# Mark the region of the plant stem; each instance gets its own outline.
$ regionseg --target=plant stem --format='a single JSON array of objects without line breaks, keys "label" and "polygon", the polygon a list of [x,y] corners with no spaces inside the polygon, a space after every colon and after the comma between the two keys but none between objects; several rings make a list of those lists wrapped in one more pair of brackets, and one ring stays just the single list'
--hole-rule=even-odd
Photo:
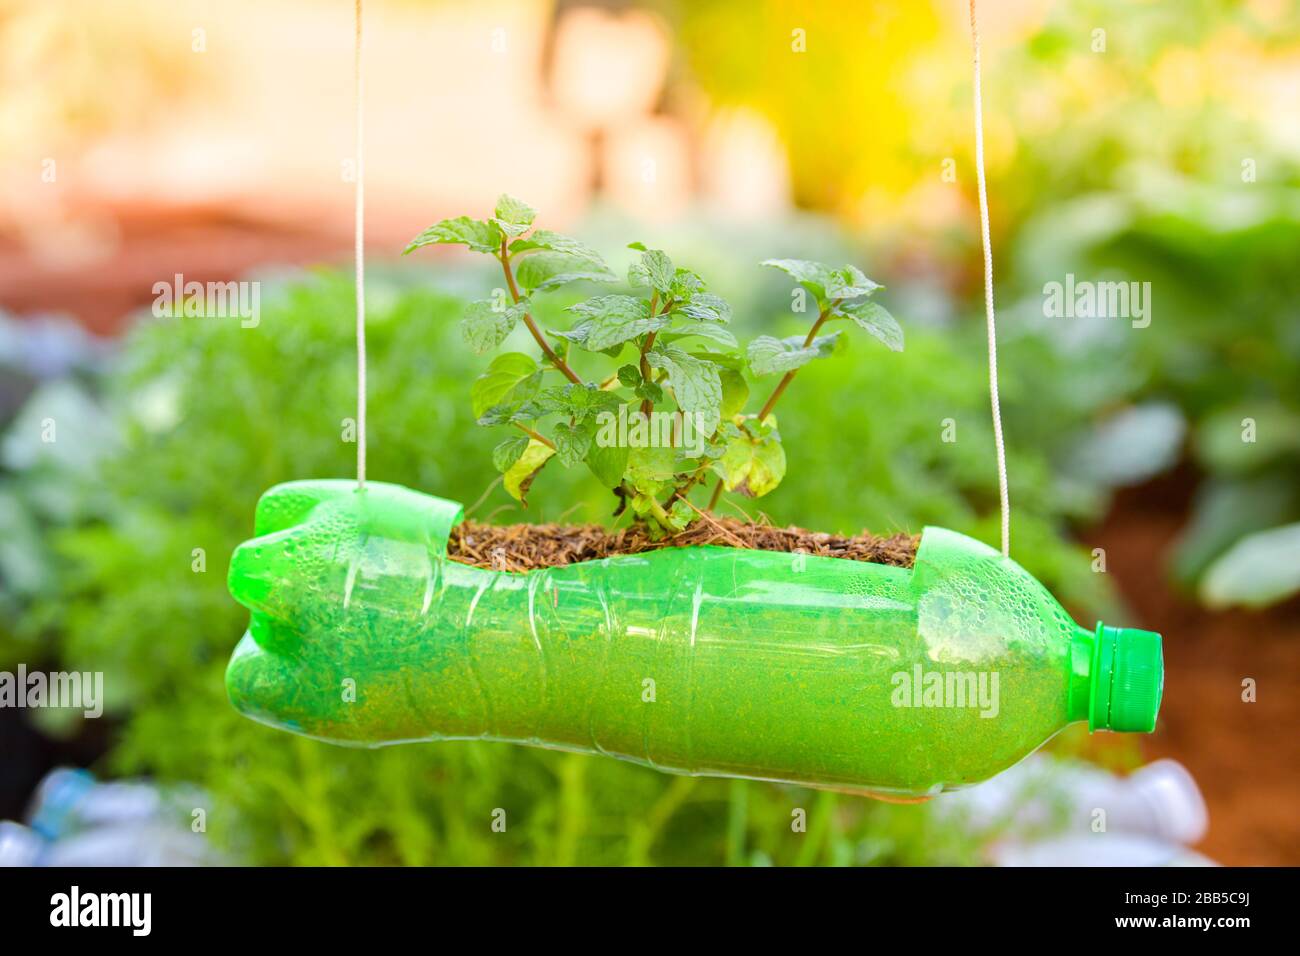
[{"label": "plant stem", "polygon": [[[526,311],[523,316],[523,321],[548,360],[572,382],[580,385],[582,380],[554,350],[544,337],[530,314]],[[521,298],[510,264],[510,259],[506,240],[503,236],[499,258],[513,301],[518,304]]]},{"label": "plant stem", "polygon": [[[792,369],[783,376],[757,416],[760,423],[768,417],[776,403],[799,369]],[[810,347],[815,339],[817,333],[830,315],[831,310],[836,303],[833,303],[822,310],[806,337],[803,345],[804,349]]]},{"label": "plant stem", "polygon": [[707,510],[712,511],[716,508],[722,493],[724,482],[720,476],[711,496],[707,506]]},{"label": "plant stem", "polygon": [[[798,369],[793,369],[785,373],[757,416],[757,420],[760,424],[769,416],[778,400],[797,373]],[[817,333],[830,316],[833,309],[841,300],[836,298],[820,312],[817,319],[806,336],[803,345],[804,349],[810,347],[815,339]],[[720,477],[718,483],[714,490],[708,506],[708,510],[713,510],[719,501],[723,487],[723,481]]]},{"label": "plant stem", "polygon": [[[643,382],[652,382],[652,373],[647,358],[647,354],[654,342],[656,332],[650,332],[646,337],[640,355],[640,370]],[[642,401],[640,409],[642,414],[648,418],[653,408],[653,402],[647,398]]]},{"label": "plant stem", "polygon": [[711,463],[707,460],[695,470],[687,481],[677,490],[676,494],[684,497],[704,475]]},{"label": "plant stem", "polygon": [[531,429],[519,422],[512,423],[532,439],[541,443],[553,449],[556,447],[549,439],[532,429]]},{"label": "plant stem", "polygon": [[[640,354],[640,371],[643,381],[651,381],[652,373],[648,363],[647,354],[653,346],[657,335],[657,330],[649,333],[643,342]],[[648,418],[653,408],[653,402],[649,399],[643,399],[640,409],[642,414]],[[653,316],[658,303],[658,292],[654,292],[650,300],[650,312]],[[672,308],[673,301],[670,297],[664,304],[663,312],[667,312]]]}]

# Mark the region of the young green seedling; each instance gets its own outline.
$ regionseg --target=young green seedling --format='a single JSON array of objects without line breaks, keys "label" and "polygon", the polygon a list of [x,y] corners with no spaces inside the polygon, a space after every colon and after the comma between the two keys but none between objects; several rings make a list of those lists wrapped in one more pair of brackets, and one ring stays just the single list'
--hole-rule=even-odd
[{"label": "young green seedling", "polygon": [[785,473],[786,459],[772,410],[800,368],[812,361],[833,354],[841,333],[818,334],[828,322],[849,318],[895,352],[903,349],[903,332],[889,311],[869,298],[883,286],[870,279],[853,264],[837,269],[819,262],[793,259],[767,259],[761,264],[786,272],[800,285],[800,292],[811,293],[817,306],[816,318],[806,335],[780,339],[765,335],[755,338],[747,349],[748,369],[756,376],[784,373],[757,415],[746,421],[739,420],[727,430],[728,448],[717,467],[719,478],[708,507],[714,509],[723,490],[739,490],[750,496],[760,496],[773,490]]},{"label": "young green seedling", "polygon": [[[508,493],[525,505],[533,480],[553,460],[568,468],[583,464],[620,499],[615,515],[627,510],[655,536],[683,530],[702,513],[687,497],[711,472],[719,477],[718,487],[756,497],[771,492],[785,473],[785,458],[771,409],[797,368],[828,351],[835,336],[816,336],[825,321],[850,316],[893,348],[901,348],[901,330],[884,309],[862,300],[880,287],[851,266],[841,270],[794,260],[770,262],[788,270],[818,297],[821,313],[804,343],[759,336],[744,353],[728,328],[732,308],[696,272],[675,265],[665,252],[634,242],[628,247],[640,253],[626,274],[629,291],[593,296],[566,309],[576,317],[570,328],[542,330],[532,314],[535,297],[576,282],[618,281],[598,252],[573,238],[534,227],[535,210],[504,194],[488,220],[459,217],[438,222],[415,238],[404,252],[433,244],[460,244],[497,260],[506,284],[491,299],[472,302],[461,324],[465,341],[480,354],[499,348],[521,323],[541,354],[512,351],[498,354],[471,387],[471,404],[479,425],[511,427],[517,433],[495,446],[493,460]],[[787,373],[758,416],[743,414],[749,395],[746,367],[754,374]],[[593,367],[598,373],[586,378],[578,369]]]}]

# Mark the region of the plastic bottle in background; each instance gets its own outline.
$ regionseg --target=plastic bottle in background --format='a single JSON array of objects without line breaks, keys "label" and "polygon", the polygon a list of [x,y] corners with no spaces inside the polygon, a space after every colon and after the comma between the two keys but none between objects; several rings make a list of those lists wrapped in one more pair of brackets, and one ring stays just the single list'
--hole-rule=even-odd
[{"label": "plastic bottle in background", "polygon": [[188,828],[189,808],[203,805],[196,791],[181,788],[163,791],[151,783],[136,781],[99,783],[89,771],[59,767],[48,774],[36,788],[28,815],[28,827],[12,822],[0,823],[0,866],[175,866],[211,864],[217,862],[204,836]]},{"label": "plastic bottle in background", "polygon": [[1217,866],[1215,862],[1179,843],[1123,831],[1113,831],[1106,834],[1071,834],[1025,844],[1011,843],[999,844],[992,848],[991,861],[998,866],[1013,867],[1128,867]]},{"label": "plastic bottle in background", "polygon": [[54,867],[84,867],[107,866],[124,867],[199,866],[216,862],[204,837],[172,824],[155,822],[127,822],[87,829],[49,844],[40,859],[40,865]]},{"label": "plastic bottle in background", "polygon": [[97,785],[95,777],[88,771],[70,768],[56,768],[48,773],[36,787],[28,812],[28,822],[33,830],[47,840],[55,840],[75,826],[74,814],[77,808],[94,789]]},{"label": "plastic bottle in background", "polygon": [[983,784],[942,798],[935,806],[935,812],[960,820],[975,831],[995,835],[987,850],[992,863],[1009,866],[1212,865],[1210,860],[1186,848],[1204,837],[1208,827],[1207,807],[1191,774],[1177,761],[1162,758],[1126,776],[1118,776],[1085,762],[1034,755],[1016,767]]},{"label": "plastic bottle in background", "polygon": [[985,545],[942,527],[925,529],[912,568],[808,555],[707,546],[666,549],[517,573],[479,568],[447,559],[448,536],[463,514],[459,504],[386,483],[339,481],[297,481],[270,489],[256,507],[255,538],[236,549],[230,567],[229,590],[251,613],[250,627],[227,667],[227,689],[236,707],[260,722],[322,739],[355,743],[484,738],[609,755],[676,772],[773,780],[861,792],[921,797],[977,783],[1013,765],[1072,721],[1114,731],[1151,732],[1164,686],[1160,635],[1145,630],[1077,626],[1045,588],[1018,564]]},{"label": "plastic bottle in background", "polygon": [[26,867],[39,865],[39,860],[48,843],[40,835],[30,828],[12,821],[0,821],[0,867]]}]

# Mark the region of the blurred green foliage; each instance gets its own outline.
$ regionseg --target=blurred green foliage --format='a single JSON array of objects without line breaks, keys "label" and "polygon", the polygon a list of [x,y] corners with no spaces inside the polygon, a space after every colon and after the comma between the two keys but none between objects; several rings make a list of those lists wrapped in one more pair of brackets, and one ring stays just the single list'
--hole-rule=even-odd
[{"label": "blurred green foliage", "polygon": [[[1124,401],[1173,410],[1161,427],[1128,436],[1127,447],[1147,456],[1172,430],[1176,453],[1184,445],[1200,479],[1189,522],[1173,555],[1171,571],[1185,586],[1199,585],[1204,598],[1212,578],[1213,604],[1266,604],[1296,593],[1295,583],[1264,592],[1252,586],[1274,561],[1300,565],[1294,537],[1277,539],[1280,549],[1233,548],[1249,536],[1300,520],[1300,306],[1300,272],[1295,269],[1294,252],[1300,242],[1300,186],[1257,182],[1230,188],[1146,168],[1130,170],[1133,186],[1090,195],[1045,211],[1026,225],[1015,268],[1024,285],[1063,279],[1067,272],[1096,279],[1151,283],[1151,324],[1137,329],[1124,319],[1044,319],[1041,293],[1027,289],[1021,316],[1039,327],[1036,336],[1085,368],[1107,368],[1117,390],[1097,428],[1099,432],[1115,421]],[[1137,479],[1163,469],[1183,457],[1174,453]]]},{"label": "blurred green foliage", "polygon": [[[1012,254],[1003,273],[1020,339],[1036,339],[1062,359],[1051,366],[1088,370],[1109,394],[1097,403],[1094,428],[1062,462],[1104,484],[1134,484],[1189,459],[1196,488],[1190,516],[1167,571],[1210,604],[1260,606],[1293,596],[1300,587],[1294,576],[1272,574],[1275,565],[1300,566],[1300,537],[1278,532],[1300,519],[1300,282],[1294,252],[1300,239],[1300,164],[1279,84],[1294,74],[1299,5],[1226,4],[1215,0],[1140,6],[1094,0],[1055,7],[1030,42],[1008,51],[997,70],[999,96],[1017,125],[1016,188],[1002,187]],[[1044,318],[1044,284],[1064,281],[1068,273],[1080,280],[1150,283],[1150,326],[1136,329],[1123,319]],[[1104,53],[1092,48],[1096,27],[1106,27]],[[1054,107],[1042,117],[1044,99]]]},{"label": "blurred green foliage", "polygon": [[[1051,478],[1030,480],[1028,492],[1051,485],[1064,512],[1081,519],[1099,515],[1113,487],[1141,483],[1182,463],[1195,492],[1191,515],[1167,570],[1208,604],[1263,606],[1300,591],[1292,577],[1267,574],[1274,562],[1300,566],[1299,536],[1280,533],[1300,520],[1300,280],[1293,253],[1300,238],[1300,152],[1291,118],[1300,5],[1193,0],[1179,4],[1081,0],[998,14],[985,6],[984,105],[1002,354],[1010,446],[1031,445],[1053,464]],[[969,38],[965,21],[937,2],[821,5],[806,12],[784,1],[705,0],[673,7],[691,75],[718,104],[756,109],[782,133],[800,203],[864,225],[880,254],[868,257],[881,275],[908,274],[948,308],[947,318],[977,318],[978,254],[971,143]],[[1067,278],[1151,284],[1152,325],[1134,329],[1124,319],[1045,318],[1044,286]],[[719,42],[738,24],[754,46]],[[792,24],[806,31],[808,56],[793,48]],[[891,281],[891,303],[907,291]]]},{"label": "blurred green foliage", "polygon": [[[0,662],[28,659],[34,645],[69,668],[104,671],[108,713],[122,724],[106,770],[196,782],[212,795],[208,835],[236,858],[261,863],[974,863],[981,839],[919,807],[899,806],[787,787],[667,776],[616,761],[484,743],[414,745],[370,751],[334,747],[269,730],[239,716],[224,698],[222,672],[247,616],[227,595],[224,577],[229,553],[250,532],[253,506],[262,489],[286,479],[351,475],[355,448],[340,438],[355,401],[350,285],[334,273],[322,273],[264,287],[261,325],[252,330],[222,319],[144,319],[134,329],[104,386],[111,430],[120,436],[81,491],[90,512],[54,531],[54,584],[0,640]],[[792,387],[782,425],[796,465],[771,501],[773,518],[831,529],[914,528],[930,521],[989,535],[994,488],[982,366],[976,353],[921,330],[902,356],[864,346],[822,362]],[[374,278],[370,314],[370,474],[472,503],[493,479],[489,433],[473,426],[463,397],[478,365],[456,329],[465,300],[418,283]],[[1020,556],[1076,604],[1098,596],[1086,555],[1061,543],[1049,493],[1021,485]],[[591,477],[578,470],[540,477],[527,519],[604,520],[613,502]],[[1020,451],[1021,482],[1047,475],[1046,463]],[[497,488],[476,515],[514,504]],[[957,419],[958,442],[940,441],[943,418]],[[793,809],[806,809],[808,833],[791,832]],[[508,814],[505,834],[490,829],[496,807]],[[796,318],[755,323],[778,334]],[[201,547],[206,570],[192,570]],[[520,520],[507,509],[496,520]]]}]

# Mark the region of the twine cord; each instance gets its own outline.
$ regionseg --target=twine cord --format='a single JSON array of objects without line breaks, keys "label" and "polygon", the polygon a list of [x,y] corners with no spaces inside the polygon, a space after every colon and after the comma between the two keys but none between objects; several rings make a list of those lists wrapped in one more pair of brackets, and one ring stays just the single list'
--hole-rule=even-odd
[{"label": "twine cord", "polygon": [[973,50],[973,71],[975,150],[984,268],[984,294],[987,330],[990,397],[998,476],[1001,518],[1001,549],[1004,556],[1009,556],[1010,542],[1010,504],[998,380],[996,328],[993,289],[993,270],[984,159],[981,82],[980,73],[980,47],[975,0],[969,0],[970,22]]},{"label": "twine cord", "polygon": [[364,137],[363,24],[363,0],[355,0],[354,96],[355,100],[355,213],[354,236],[356,316],[357,402],[356,436],[357,444],[357,490],[364,490],[366,477],[367,449],[366,417],[367,377],[365,326],[364,245]]}]

